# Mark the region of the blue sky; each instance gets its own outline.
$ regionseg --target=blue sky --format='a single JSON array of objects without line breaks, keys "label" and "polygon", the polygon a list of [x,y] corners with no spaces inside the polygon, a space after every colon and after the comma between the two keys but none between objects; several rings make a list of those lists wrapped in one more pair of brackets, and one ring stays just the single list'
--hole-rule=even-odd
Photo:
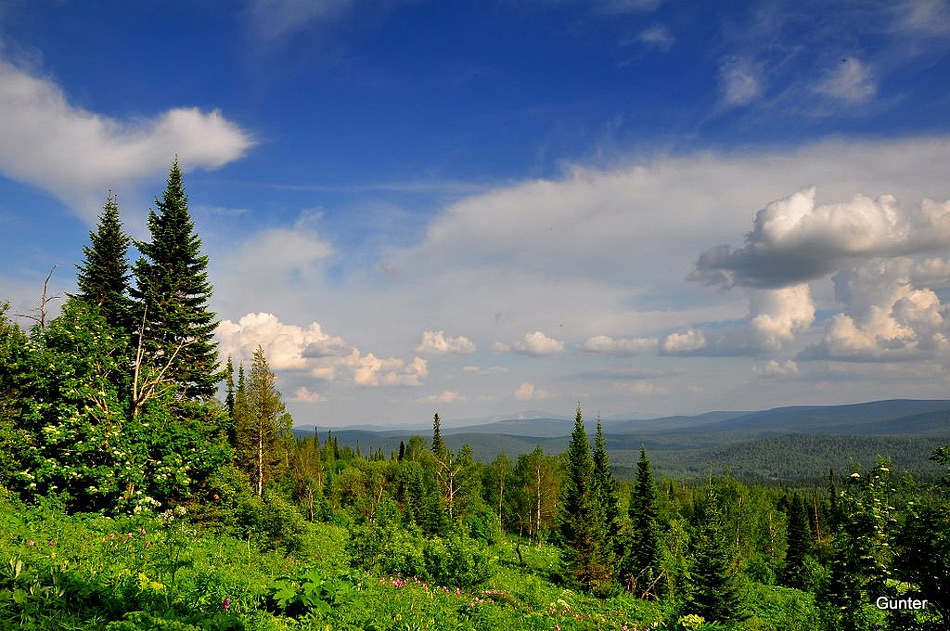
[{"label": "blue sky", "polygon": [[205,2],[78,3],[9,1],[0,6],[0,291],[22,313],[36,303],[46,271],[58,263],[53,287],[65,292],[108,189],[116,192],[127,229],[142,239],[146,212],[177,152],[195,219],[209,257],[222,353],[247,358],[259,342],[268,350],[286,400],[298,424],[423,423],[438,409],[448,423],[537,409],[568,415],[576,402],[612,418],[808,403],[839,403],[898,396],[945,397],[950,383],[950,204],[946,165],[950,159],[950,7],[946,1],[713,3],[652,0],[504,0],[479,2],[246,0]]}]

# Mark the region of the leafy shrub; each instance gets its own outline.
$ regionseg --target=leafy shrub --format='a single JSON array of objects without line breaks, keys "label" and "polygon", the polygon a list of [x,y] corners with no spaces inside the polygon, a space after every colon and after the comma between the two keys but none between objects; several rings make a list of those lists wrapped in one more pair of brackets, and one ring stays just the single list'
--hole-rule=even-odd
[{"label": "leafy shrub", "polygon": [[427,578],[438,583],[468,587],[474,586],[487,580],[491,574],[491,559],[484,547],[469,537],[462,535],[454,535],[446,539],[433,539],[426,541],[423,552]]}]

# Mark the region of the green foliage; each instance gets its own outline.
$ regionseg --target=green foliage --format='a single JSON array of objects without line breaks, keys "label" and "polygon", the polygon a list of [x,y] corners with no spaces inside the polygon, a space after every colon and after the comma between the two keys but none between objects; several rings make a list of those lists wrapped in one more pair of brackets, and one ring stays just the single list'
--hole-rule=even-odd
[{"label": "green foliage", "polygon": [[658,494],[650,463],[643,448],[638,466],[637,476],[633,486],[629,505],[630,527],[624,552],[621,570],[623,581],[626,587],[641,597],[659,597],[663,592],[661,561],[661,548],[658,521]]},{"label": "green foliage", "polygon": [[255,350],[249,379],[239,391],[235,404],[236,454],[239,465],[249,474],[257,494],[261,497],[265,486],[273,477],[280,460],[282,443],[290,428],[282,426],[281,419],[285,409],[280,393],[276,388],[276,375],[270,370],[262,346]]},{"label": "green foliage", "polygon": [[788,519],[787,550],[782,577],[784,585],[801,589],[806,585],[806,574],[807,568],[805,564],[806,557],[809,552],[809,540],[810,534],[804,506],[801,497],[796,493],[793,497],[787,511]]},{"label": "green foliage", "polygon": [[579,405],[576,410],[575,425],[567,455],[567,468],[559,526],[560,541],[566,550],[566,571],[573,581],[584,588],[602,594],[610,591],[613,579],[612,555],[607,541],[603,508],[599,503],[595,481],[595,470],[589,442],[583,422],[581,409]]},{"label": "green foliage", "polygon": [[77,266],[77,285],[80,292],[76,295],[89,304],[97,306],[105,320],[110,326],[120,331],[130,333],[134,326],[131,315],[132,305],[127,295],[129,288],[129,268],[127,260],[127,251],[132,239],[122,231],[115,195],[110,194],[98,222],[96,232],[89,232],[91,246],[83,246],[84,262]]},{"label": "green foliage", "polygon": [[142,254],[133,267],[136,284],[131,293],[138,302],[136,325],[144,320],[144,340],[149,360],[175,356],[167,375],[181,387],[181,395],[190,399],[211,396],[223,375],[218,372],[217,345],[213,338],[216,325],[215,314],[207,309],[212,290],[207,274],[208,258],[201,254],[201,241],[195,232],[176,159],[171,168],[163,198],[155,201],[158,211],[150,210],[148,220],[151,241],[134,243]]},{"label": "green foliage", "polygon": [[741,620],[746,617],[744,599],[738,575],[734,568],[732,554],[723,529],[723,518],[720,504],[722,500],[714,490],[706,497],[690,570],[690,591],[686,607],[687,613],[695,613],[707,620],[724,622]]}]

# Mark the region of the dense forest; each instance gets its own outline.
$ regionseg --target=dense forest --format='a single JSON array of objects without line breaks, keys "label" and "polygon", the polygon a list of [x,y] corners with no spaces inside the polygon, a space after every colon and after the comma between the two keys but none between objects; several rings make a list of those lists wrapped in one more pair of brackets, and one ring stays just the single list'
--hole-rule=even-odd
[{"label": "dense forest", "polygon": [[[207,268],[176,162],[148,220],[150,241],[135,242],[123,231],[116,199],[109,197],[78,268],[77,293],[66,298],[57,317],[48,320],[46,292],[28,333],[0,310],[0,628],[146,630],[233,629],[704,629],[793,630],[950,629],[950,448],[924,442],[901,445],[902,450],[920,449],[947,474],[940,480],[916,482],[881,456],[872,467],[816,471],[794,453],[783,467],[820,482],[795,488],[747,484],[725,474],[695,482],[655,475],[646,448],[623,481],[616,479],[600,420],[591,441],[578,404],[573,431],[564,453],[531,452],[479,461],[470,447],[448,448],[436,413],[430,437],[406,436],[395,450],[363,453],[330,433],[295,436],[264,347],[257,349],[250,364],[219,363]],[[811,451],[846,447],[812,436]],[[789,454],[787,438],[776,438],[775,451]],[[716,450],[696,451],[695,457],[717,460]],[[128,260],[131,246],[141,255],[132,265]]]}]

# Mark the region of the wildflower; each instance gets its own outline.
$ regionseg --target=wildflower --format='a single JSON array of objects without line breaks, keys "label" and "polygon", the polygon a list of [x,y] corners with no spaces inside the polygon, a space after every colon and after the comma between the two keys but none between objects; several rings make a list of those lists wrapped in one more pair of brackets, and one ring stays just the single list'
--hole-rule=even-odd
[{"label": "wildflower", "polygon": [[35,545],[35,541],[31,539],[28,542],[28,546],[30,547],[34,547]]},{"label": "wildflower", "polygon": [[133,536],[133,532],[132,534],[131,532],[127,534],[127,538],[131,539]]},{"label": "wildflower", "polygon": [[111,533],[110,532],[109,539],[114,539],[115,537],[115,533]]},{"label": "wildflower", "polygon": [[228,611],[230,607],[231,603],[230,599],[227,597],[223,600],[222,606],[223,610]]},{"label": "wildflower", "polygon": [[456,591],[456,595],[459,595],[460,597],[461,593],[460,588],[457,587],[455,591]]},{"label": "wildflower", "polygon": [[146,531],[143,527],[143,529],[141,529],[141,533],[143,536],[146,535]]},{"label": "wildflower", "polygon": [[143,546],[147,548],[151,546],[151,545],[150,541],[147,540]]},{"label": "wildflower", "polygon": [[49,543],[50,546],[55,546],[55,540],[50,540]]}]

